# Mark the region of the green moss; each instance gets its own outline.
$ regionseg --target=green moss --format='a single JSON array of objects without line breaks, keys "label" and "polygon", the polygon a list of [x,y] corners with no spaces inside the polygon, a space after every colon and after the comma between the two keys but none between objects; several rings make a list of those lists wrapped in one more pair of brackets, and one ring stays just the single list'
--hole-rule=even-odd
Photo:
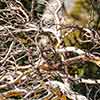
[{"label": "green moss", "polygon": [[68,35],[64,37],[64,42],[66,46],[72,46],[79,47],[79,44],[78,40],[80,37],[80,32],[78,31],[73,31],[75,32],[68,33]]}]

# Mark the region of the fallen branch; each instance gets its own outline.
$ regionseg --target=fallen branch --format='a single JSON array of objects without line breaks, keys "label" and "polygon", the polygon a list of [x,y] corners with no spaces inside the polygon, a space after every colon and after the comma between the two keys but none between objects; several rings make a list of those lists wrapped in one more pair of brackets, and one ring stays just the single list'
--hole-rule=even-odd
[{"label": "fallen branch", "polygon": [[56,51],[60,53],[69,52],[73,52],[79,54],[79,56],[71,58],[69,58],[69,59],[64,61],[63,63],[65,64],[69,64],[82,61],[87,61],[92,62],[99,66],[100,66],[100,57],[94,55],[90,53],[87,53],[80,49],[73,47],[65,47],[67,48],[56,49]]},{"label": "fallen branch", "polygon": [[61,53],[68,52],[72,52],[76,53],[80,55],[84,54],[86,53],[82,50],[74,47],[68,47],[64,48],[56,49],[57,52]]},{"label": "fallen branch", "polygon": [[45,83],[48,85],[50,85],[46,87],[50,88],[48,87],[50,86],[51,87],[56,88],[54,87],[59,87],[63,94],[67,95],[67,97],[73,100],[88,100],[86,97],[81,95],[76,92],[73,92],[70,88],[70,86],[68,82],[66,82],[66,84],[56,81],[49,81]]},{"label": "fallen branch", "polygon": [[100,79],[90,79],[80,78],[80,80],[76,80],[80,83],[84,83],[89,84],[100,84]]}]

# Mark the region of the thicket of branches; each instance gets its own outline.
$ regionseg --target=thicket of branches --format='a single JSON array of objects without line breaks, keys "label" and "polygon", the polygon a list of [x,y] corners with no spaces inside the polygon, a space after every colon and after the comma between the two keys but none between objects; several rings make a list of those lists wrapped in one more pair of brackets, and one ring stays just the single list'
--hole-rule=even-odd
[{"label": "thicket of branches", "polygon": [[[81,24],[77,24],[73,22],[72,24],[67,23],[66,19],[68,16],[65,16],[65,11],[66,5],[64,0],[0,0],[0,100],[9,100],[14,99],[21,100],[19,99],[26,100],[99,100],[100,98],[100,68],[100,30],[99,32],[100,24],[99,26],[100,18],[100,0],[77,0],[78,5],[82,3],[81,8],[82,6],[87,13],[88,21],[85,25]],[[70,16],[74,18],[79,21],[80,18],[76,14],[72,13]]]}]

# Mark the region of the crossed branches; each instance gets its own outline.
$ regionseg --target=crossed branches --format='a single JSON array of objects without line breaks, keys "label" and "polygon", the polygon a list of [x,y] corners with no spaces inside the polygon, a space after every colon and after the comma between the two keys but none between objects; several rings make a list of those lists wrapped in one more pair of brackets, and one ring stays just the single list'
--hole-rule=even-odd
[{"label": "crossed branches", "polygon": [[[36,19],[34,22],[34,14],[35,0],[32,0],[32,5],[31,12],[28,12],[19,0],[4,0],[4,1],[7,6],[5,9],[0,10],[0,43],[3,45],[0,45],[0,78],[0,89],[5,88],[9,88],[14,90],[9,90],[9,92],[2,93],[0,96],[3,96],[7,98],[10,97],[12,93],[23,96],[24,99],[31,98],[31,96],[36,89],[37,92],[39,87],[41,90],[45,88],[48,92],[47,98],[48,97],[49,99],[49,93],[52,98],[52,91],[50,91],[50,88],[56,88],[56,86],[58,86],[63,94],[67,96],[67,97],[71,99],[76,100],[76,96],[78,100],[87,100],[87,98],[75,92],[70,89],[71,83],[70,85],[71,80],[72,80],[76,82],[77,80],[79,83],[94,84],[100,84],[100,79],[96,80],[80,78],[74,78],[70,76],[66,69],[70,66],[74,64],[74,63],[89,62],[95,63],[99,68],[100,64],[100,59],[99,55],[100,55],[98,52],[90,53],[92,52],[86,52],[86,51],[79,48],[73,47],[72,46],[66,47],[63,44],[63,37],[66,36],[72,32],[76,30],[80,31],[81,36],[78,40],[78,42],[83,43],[94,43],[93,48],[92,46],[90,51],[91,51],[100,47],[100,39],[99,32],[95,31],[95,30],[84,27],[83,27],[76,25],[63,25],[62,23],[63,15],[62,10],[63,0],[56,0],[53,2],[44,0],[45,8],[46,8],[41,18],[36,23]],[[67,52],[72,52],[78,54],[78,56],[71,57],[66,59],[67,58],[63,55]],[[50,79],[52,79],[53,74],[55,74],[59,75],[62,79],[63,83],[59,81],[59,82]],[[62,36],[62,29],[66,29],[67,32]],[[96,93],[94,98],[96,98],[96,96],[99,90]],[[30,82],[31,86],[28,85],[28,82]],[[36,83],[37,87],[32,84]],[[50,18],[46,15],[49,15],[50,13]],[[56,45],[54,45],[54,44],[56,40]],[[24,88],[21,91],[20,88]],[[69,87],[65,88],[63,88],[67,86]],[[40,96],[41,98],[41,94],[39,94]],[[56,6],[53,5],[55,4]],[[70,81],[69,78],[71,79]]]}]

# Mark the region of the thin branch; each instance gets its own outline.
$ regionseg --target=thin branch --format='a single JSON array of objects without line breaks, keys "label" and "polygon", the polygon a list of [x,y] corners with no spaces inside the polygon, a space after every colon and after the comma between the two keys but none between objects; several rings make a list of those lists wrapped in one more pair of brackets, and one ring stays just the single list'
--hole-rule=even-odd
[{"label": "thin branch", "polygon": [[8,51],[6,55],[0,62],[1,63],[2,63],[6,60],[10,53],[13,47],[14,43],[14,41],[13,41],[10,46]]}]

